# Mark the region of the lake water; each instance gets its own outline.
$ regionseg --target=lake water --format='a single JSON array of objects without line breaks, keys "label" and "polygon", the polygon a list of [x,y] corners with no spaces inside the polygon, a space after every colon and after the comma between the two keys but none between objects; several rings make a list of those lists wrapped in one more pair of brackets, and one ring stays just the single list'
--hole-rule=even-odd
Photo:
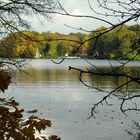
[{"label": "lake water", "polygon": [[[49,128],[43,133],[47,135],[55,134],[61,137],[62,140],[129,140],[130,136],[124,131],[131,130],[132,120],[137,120],[139,123],[139,113],[132,112],[128,113],[127,117],[119,111],[119,101],[117,97],[114,97],[109,101],[115,105],[110,107],[105,105],[103,106],[99,106],[97,115],[95,114],[96,119],[87,119],[90,115],[90,110],[93,104],[100,100],[104,95],[104,93],[97,91],[93,89],[89,89],[82,84],[79,80],[78,76],[79,73],[73,70],[68,71],[68,67],[71,66],[84,69],[87,68],[91,68],[90,64],[88,64],[85,60],[79,59],[75,60],[69,59],[58,65],[53,63],[51,60],[39,59],[34,60],[28,60],[27,63],[30,64],[26,70],[27,73],[17,71],[13,75],[13,82],[10,87],[4,95],[7,99],[14,96],[16,100],[20,102],[21,106],[27,110],[38,109],[39,111],[37,115],[43,118],[50,119],[52,122],[52,128]],[[89,75],[84,75],[84,80],[90,83],[98,82],[101,87],[105,89],[110,89],[114,86],[112,79],[105,77],[100,78],[92,77],[88,74]],[[91,63],[101,68],[107,68],[111,64],[105,60],[90,60]],[[139,85],[131,85],[130,90],[134,90],[138,94],[140,93],[140,89]],[[128,64],[129,68],[140,67],[140,62],[135,62]],[[111,61],[112,65],[116,66],[121,65],[116,61]]]}]

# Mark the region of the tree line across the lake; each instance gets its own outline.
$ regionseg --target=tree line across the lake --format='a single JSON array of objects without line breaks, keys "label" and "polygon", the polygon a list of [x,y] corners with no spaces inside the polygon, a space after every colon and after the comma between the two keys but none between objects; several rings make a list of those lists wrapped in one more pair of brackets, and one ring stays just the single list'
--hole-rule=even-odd
[{"label": "tree line across the lake", "polygon": [[[105,58],[114,59],[118,58],[123,59],[130,59],[136,55],[139,51],[140,37],[140,25],[136,24],[137,25],[130,25],[132,26],[124,25],[118,27],[114,30],[108,32],[109,28],[103,27],[101,27],[91,32],[84,34],[86,33],[71,33],[67,35],[62,34],[58,33],[51,33],[50,31],[41,33],[33,31],[25,31],[12,33],[8,35],[1,40],[0,47],[0,57],[11,58],[55,58],[65,56],[66,54],[70,54],[78,45],[78,42],[84,42],[76,54],[80,56],[80,55],[85,56],[88,58],[92,58],[105,59]],[[94,39],[94,36],[97,36],[99,33],[101,36],[98,38]],[[135,60],[140,60],[140,56],[139,58],[138,54],[136,58],[135,56]],[[107,32],[102,35],[101,35],[101,33],[107,31]],[[96,51],[96,55],[92,53]]]}]

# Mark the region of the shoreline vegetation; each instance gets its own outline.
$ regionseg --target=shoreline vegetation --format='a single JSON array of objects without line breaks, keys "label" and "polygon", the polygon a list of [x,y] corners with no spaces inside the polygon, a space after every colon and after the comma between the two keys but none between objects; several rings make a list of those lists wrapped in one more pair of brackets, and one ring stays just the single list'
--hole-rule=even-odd
[{"label": "shoreline vegetation", "polygon": [[[124,25],[101,36],[100,37],[97,41],[97,43],[95,43],[96,39],[95,39],[90,40],[91,39],[89,38],[93,38],[102,32],[106,30],[109,30],[105,27],[101,27],[88,34],[78,32],[76,33],[71,33],[67,35],[62,34],[58,33],[53,33],[49,31],[41,33],[33,31],[21,31],[21,33],[20,34],[16,32],[8,35],[1,40],[0,47],[0,57],[3,58],[32,58],[52,59],[57,58],[62,59],[66,57],[68,59],[75,59],[83,57],[93,59],[112,59],[116,60],[119,59],[126,60],[134,58],[134,60],[140,60],[139,52],[140,36],[140,25],[136,24],[136,25],[127,26],[129,25]],[[73,52],[75,48],[79,45],[77,42],[83,42],[89,39],[90,41],[86,41],[75,54],[70,53]],[[135,44],[135,46],[132,45]],[[72,41],[69,40],[74,40]],[[95,54],[96,51],[96,56]]]}]

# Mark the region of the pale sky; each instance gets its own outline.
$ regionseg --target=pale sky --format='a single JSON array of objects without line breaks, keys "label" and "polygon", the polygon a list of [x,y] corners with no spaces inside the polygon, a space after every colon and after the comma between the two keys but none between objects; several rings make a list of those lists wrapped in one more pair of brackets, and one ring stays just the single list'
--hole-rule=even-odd
[{"label": "pale sky", "polygon": [[[109,25],[97,20],[86,18],[75,18],[64,16],[59,15],[55,15],[53,21],[54,22],[49,21],[45,21],[47,20],[41,18],[42,24],[37,19],[32,17],[30,20],[33,30],[41,32],[51,31],[52,32],[57,32],[61,33],[68,34],[72,32],[78,32],[78,30],[72,29],[65,26],[64,24],[77,28],[81,27],[82,28],[86,30],[93,30],[102,26],[109,26]],[[60,1],[65,9],[70,13],[72,14],[87,15],[97,16],[98,17],[89,7],[88,4],[88,0],[60,0]],[[99,11],[100,12],[104,12],[99,10],[103,10],[99,8],[98,9],[98,4],[93,0],[92,6],[94,9]],[[105,17],[105,19],[115,23],[118,20],[116,19],[112,19],[110,18],[106,19]]]}]

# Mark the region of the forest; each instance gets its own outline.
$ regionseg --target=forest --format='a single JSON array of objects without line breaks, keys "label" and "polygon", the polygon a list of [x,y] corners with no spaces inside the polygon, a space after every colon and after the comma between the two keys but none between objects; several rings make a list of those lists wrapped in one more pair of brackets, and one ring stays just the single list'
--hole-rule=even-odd
[{"label": "forest", "polygon": [[[84,42],[76,54],[76,55],[81,56],[83,56],[87,58],[108,59],[131,59],[132,57],[136,60],[140,60],[140,56],[135,54],[138,54],[139,50],[140,32],[140,25],[138,24],[137,24],[129,26],[127,25],[122,25],[118,27],[114,30],[108,32],[109,28],[103,27],[101,27],[88,33],[81,33],[79,32],[75,33],[71,33],[67,35],[62,34],[58,33],[53,33],[49,31],[40,33],[39,32],[31,31],[27,31],[15,32],[8,35],[1,40],[0,47],[0,57],[9,58],[56,58],[66,56],[64,55],[69,54],[78,46],[78,42]],[[97,39],[97,37],[95,41],[94,37],[101,33],[107,31]],[[94,55],[93,52],[97,52]]]},{"label": "forest", "polygon": [[[140,111],[139,100],[140,71],[139,70],[139,62],[133,60],[140,60],[140,34],[140,27],[139,23],[140,11],[140,4],[139,0],[94,0],[87,0],[87,6],[80,1],[73,1],[67,6],[59,1],[55,0],[2,0],[0,3],[0,36],[0,92],[2,93],[0,99],[0,139],[29,140],[60,140],[61,138],[65,140],[72,139],[80,140],[81,139],[115,139],[128,139],[122,131],[127,128],[129,131],[125,130],[133,140],[140,138],[139,111]],[[69,28],[74,29],[77,33],[64,34],[55,32],[51,32],[49,28],[43,32],[31,30],[33,23],[43,23],[44,20],[54,22],[55,17],[62,20],[66,18],[73,18],[71,24],[63,23]],[[77,66],[82,63],[80,58],[75,66],[69,64],[69,71],[73,71],[71,78],[65,77],[65,71],[56,70],[56,66],[53,70],[46,65],[50,58],[63,58],[66,56],[83,57],[86,62],[84,65],[85,69]],[[35,75],[32,71],[24,71],[28,66],[23,59],[14,59],[16,58],[43,58],[41,59],[35,59],[32,61],[43,61],[45,68],[35,65]],[[96,60],[101,62],[99,67],[95,65],[87,58],[94,59],[107,59],[109,60]],[[105,72],[102,68],[105,61],[109,63],[109,70]],[[114,65],[109,59],[117,59],[119,63],[119,66]],[[49,133],[48,127],[53,127],[54,133]],[[126,66],[131,63],[135,64],[136,68]],[[31,82],[24,82],[26,73],[29,78],[26,78]],[[134,132],[129,127],[133,121]],[[101,135],[95,136],[97,131],[101,131]],[[83,28],[81,20],[86,24]],[[75,79],[69,80],[77,74]],[[58,61],[59,65],[64,59]],[[77,120],[72,116],[77,115]],[[80,18],[80,24],[76,24]],[[102,26],[97,28],[96,24]],[[91,69],[85,67],[90,65]],[[57,21],[55,25],[60,25]],[[89,24],[94,26],[89,28]],[[59,73],[60,78],[56,78]],[[83,114],[83,109],[87,110]],[[46,25],[47,28],[49,26],[45,21]],[[41,27],[39,24],[35,27]],[[119,61],[120,59],[128,61]],[[91,124],[91,118],[94,118]],[[29,110],[26,106],[30,106]],[[56,111],[53,107],[56,106]],[[106,110],[109,106],[109,111]],[[134,86],[130,87],[132,83]],[[84,89],[86,85],[87,90]],[[66,4],[70,1],[68,0]],[[3,94],[5,92],[8,94]],[[91,92],[93,93],[91,97]],[[18,101],[18,96],[20,96]]]}]

